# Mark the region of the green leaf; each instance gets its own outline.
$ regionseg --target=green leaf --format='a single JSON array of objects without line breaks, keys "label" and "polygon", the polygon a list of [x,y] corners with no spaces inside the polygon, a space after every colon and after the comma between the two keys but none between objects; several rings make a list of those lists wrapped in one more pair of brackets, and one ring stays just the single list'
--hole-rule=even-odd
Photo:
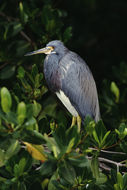
[{"label": "green leaf", "polygon": [[[85,156],[75,155],[74,157],[70,157],[68,158],[72,165],[83,168],[88,167],[90,167],[90,162],[89,161]],[[78,158],[75,158],[76,157]]]},{"label": "green leaf", "polygon": [[102,148],[104,144],[103,144],[106,139],[107,138],[108,138],[110,132],[107,132],[107,131],[102,121],[103,120],[101,120],[97,122],[94,130],[93,131],[93,136],[95,140],[98,144],[99,148]]},{"label": "green leaf", "polygon": [[69,164],[66,163],[68,162],[63,162],[65,163],[61,164],[58,170],[58,174],[60,175],[60,178],[62,178],[69,184],[74,185],[76,178],[76,173],[73,167]]},{"label": "green leaf", "polygon": [[17,115],[18,123],[21,124],[23,123],[25,118],[26,118],[26,106],[24,102],[20,102],[18,105],[17,111]]},{"label": "green leaf", "polygon": [[22,85],[26,91],[27,92],[31,92],[32,90],[31,86],[29,84],[25,78],[20,78]]},{"label": "green leaf", "polygon": [[117,183],[119,186],[121,190],[123,189],[123,178],[120,172],[118,172],[117,175]]},{"label": "green leaf", "polygon": [[41,90],[39,89],[35,89],[34,92],[34,97],[37,98],[41,96]]},{"label": "green leaf", "polygon": [[114,189],[117,190],[121,190],[118,185],[119,184],[114,184]]},{"label": "green leaf", "polygon": [[127,130],[126,125],[125,123],[121,123],[119,127],[119,130],[115,129],[115,131],[118,135],[120,139],[124,139],[127,134]]},{"label": "green leaf", "polygon": [[27,129],[23,130],[22,134],[23,133],[22,135],[21,133],[21,136],[24,142],[25,141],[26,141],[30,143],[36,144],[40,144],[45,143],[45,139],[43,135],[35,130],[25,130]]},{"label": "green leaf", "polygon": [[66,153],[68,153],[72,150],[72,146],[73,147],[75,143],[74,144],[75,138],[72,138],[69,143],[66,149]]},{"label": "green leaf", "polygon": [[28,16],[24,11],[23,5],[21,1],[19,4],[20,16],[22,22],[25,23],[28,21]]},{"label": "green leaf", "polygon": [[18,164],[15,164],[14,167],[14,176],[17,177],[22,176],[26,165],[26,160],[23,156],[23,159],[22,157]]},{"label": "green leaf", "polygon": [[6,118],[8,122],[16,125],[17,123],[17,117],[16,113],[12,112],[7,112],[6,117]]},{"label": "green leaf", "polygon": [[55,179],[56,181],[58,177],[58,173],[56,172],[54,172],[54,173],[50,179],[48,186],[48,190],[59,190],[54,186],[53,182]]},{"label": "green leaf", "polygon": [[14,23],[13,28],[12,36],[13,35],[14,36],[18,34],[23,28],[22,24],[18,22],[14,22],[13,25]]},{"label": "green leaf", "polygon": [[93,131],[93,136],[95,140],[98,144],[99,146],[100,144],[100,142],[98,136],[96,132],[96,130]]},{"label": "green leaf", "polygon": [[87,133],[90,135],[92,135],[95,129],[95,121],[90,121],[88,125],[87,123],[86,129],[85,127]]},{"label": "green leaf", "polygon": [[46,161],[41,165],[40,172],[42,176],[47,176],[48,177],[52,175],[56,168],[56,163],[53,161],[49,160],[47,161]]},{"label": "green leaf", "polygon": [[37,117],[40,112],[42,108],[41,104],[37,103],[34,99],[32,106],[33,106],[33,116],[36,117]]},{"label": "green leaf", "polygon": [[23,158],[21,158],[21,161],[20,159],[18,166],[19,164],[19,171],[20,177],[23,173],[26,165],[26,160],[23,156]]},{"label": "green leaf", "polygon": [[34,82],[35,88],[39,88],[41,86],[40,79],[40,74],[38,73],[35,77],[35,81]]},{"label": "green leaf", "polygon": [[29,126],[35,125],[36,123],[36,119],[34,117],[30,117],[29,120],[26,121],[25,124],[26,127]]},{"label": "green leaf", "polygon": [[47,134],[44,134],[44,138],[47,143],[48,148],[53,151],[54,157],[57,158],[58,158],[58,156],[60,152],[59,146],[57,144],[54,138],[50,137],[49,138]]},{"label": "green leaf", "polygon": [[27,114],[27,118],[30,119],[32,116],[33,118],[33,104],[27,104],[26,106],[27,112],[26,110]]},{"label": "green leaf", "polygon": [[1,105],[4,112],[6,113],[10,111],[12,104],[11,94],[10,93],[6,87],[3,87],[1,90]]},{"label": "green leaf", "polygon": [[0,79],[3,80],[11,78],[15,73],[16,66],[12,65],[14,66],[9,65],[7,66],[3,69],[0,71]]},{"label": "green leaf", "polygon": [[124,188],[127,187],[127,174],[126,172],[123,176],[123,182]]},{"label": "green leaf", "polygon": [[19,177],[20,176],[19,173],[19,165],[17,164],[15,164],[14,169],[14,175],[15,177]]},{"label": "green leaf", "polygon": [[102,148],[105,144],[105,142],[111,131],[108,131],[104,136],[101,142],[101,143]]},{"label": "green leaf", "polygon": [[55,20],[53,19],[51,19],[47,21],[46,28],[47,31],[50,32],[55,29]]},{"label": "green leaf", "polygon": [[18,152],[20,148],[19,142],[17,140],[13,140],[12,139],[11,144],[7,150],[5,154],[5,159],[9,159],[11,157],[15,154],[18,153]]},{"label": "green leaf", "polygon": [[123,141],[120,143],[120,146],[125,153],[127,153],[127,142],[125,140],[121,140]]},{"label": "green leaf", "polygon": [[[69,143],[73,148],[75,146],[79,143],[80,139],[80,134],[78,133],[77,126],[72,126],[74,127],[70,127],[66,132],[65,135],[66,141],[69,147]],[[64,139],[63,143],[65,141]],[[73,143],[73,146],[72,145]]]},{"label": "green leaf", "polygon": [[116,84],[115,82],[111,82],[111,87],[110,87],[113,94],[115,95],[116,99],[116,103],[120,102],[119,101],[120,94],[119,89]]},{"label": "green leaf", "polygon": [[18,188],[18,190],[27,190],[26,187],[26,185],[24,183],[23,181],[22,184],[21,182]]},{"label": "green leaf", "polygon": [[38,73],[39,72],[36,64],[32,65],[32,75],[34,79]]},{"label": "green leaf", "polygon": [[21,79],[22,77],[23,79],[25,75],[25,71],[23,67],[21,66],[19,67],[18,68],[18,73],[17,77]]},{"label": "green leaf", "polygon": [[45,190],[47,188],[49,181],[49,180],[50,179],[46,178],[42,181],[41,185],[43,190]]},{"label": "green leaf", "polygon": [[99,167],[98,158],[97,157],[93,157],[91,161],[91,167],[93,174],[93,175],[96,179],[99,178]]},{"label": "green leaf", "polygon": [[23,12],[23,5],[21,1],[19,4],[19,9],[22,14]]},{"label": "green leaf", "polygon": [[2,167],[4,165],[5,157],[4,151],[1,149],[0,150],[0,167]]},{"label": "green leaf", "polygon": [[107,179],[107,176],[100,172],[99,176],[100,177],[96,179],[96,184],[99,185],[106,183]]},{"label": "green leaf", "polygon": [[66,43],[72,36],[72,27],[70,26],[71,27],[67,27],[63,34],[63,38],[65,39],[64,42]]}]

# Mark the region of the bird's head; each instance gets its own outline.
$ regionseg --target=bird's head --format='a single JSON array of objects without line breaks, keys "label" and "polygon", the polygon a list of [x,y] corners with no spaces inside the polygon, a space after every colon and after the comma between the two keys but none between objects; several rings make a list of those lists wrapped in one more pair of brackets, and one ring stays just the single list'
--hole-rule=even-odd
[{"label": "bird's head", "polygon": [[26,54],[25,55],[25,56],[29,56],[39,54],[43,54],[41,53],[48,54],[54,54],[54,53],[61,56],[64,55],[67,50],[67,49],[62,42],[58,40],[56,40],[49,42],[46,46],[46,47],[40,49],[35,51],[30,52]]}]

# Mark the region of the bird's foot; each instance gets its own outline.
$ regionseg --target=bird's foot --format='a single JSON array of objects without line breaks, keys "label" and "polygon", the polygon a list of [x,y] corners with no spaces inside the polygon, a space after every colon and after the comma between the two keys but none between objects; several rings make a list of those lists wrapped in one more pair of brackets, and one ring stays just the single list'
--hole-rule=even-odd
[{"label": "bird's foot", "polygon": [[72,127],[76,124],[77,118],[73,116],[72,118],[72,122],[71,127]]},{"label": "bird's foot", "polygon": [[77,124],[76,123],[77,121],[78,131],[79,132],[80,132],[81,126],[81,117],[80,116],[74,117],[73,115],[71,127],[72,127]]},{"label": "bird's foot", "polygon": [[81,128],[81,118],[78,114],[77,119],[78,132],[80,132]]}]

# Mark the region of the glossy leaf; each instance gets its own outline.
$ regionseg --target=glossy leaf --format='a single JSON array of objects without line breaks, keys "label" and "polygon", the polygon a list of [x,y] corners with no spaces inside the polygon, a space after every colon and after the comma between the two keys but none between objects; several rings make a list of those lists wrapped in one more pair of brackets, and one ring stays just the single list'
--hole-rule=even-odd
[{"label": "glossy leaf", "polygon": [[69,166],[66,162],[60,165],[62,166],[59,167],[59,171],[58,172],[61,178],[62,178],[69,184],[73,185],[76,179],[76,174],[74,169],[70,164]]},{"label": "glossy leaf", "polygon": [[2,108],[5,113],[9,112],[12,105],[12,101],[10,93],[6,87],[3,87],[1,90],[1,104]]},{"label": "glossy leaf", "polygon": [[56,168],[56,162],[54,161],[48,160],[46,161],[42,164],[42,165],[40,169],[40,172],[42,176],[51,176],[54,172]]},{"label": "glossy leaf", "polygon": [[41,184],[43,190],[45,190],[47,188],[49,181],[49,179],[47,178],[43,180]]},{"label": "glossy leaf", "polygon": [[48,190],[56,190],[58,189],[54,186],[53,181],[56,180],[57,180],[58,174],[59,173],[55,172],[54,173],[50,179],[48,186]]},{"label": "glossy leaf", "polygon": [[91,167],[93,174],[93,175],[97,180],[99,177],[99,167],[98,158],[94,157],[93,157],[91,161]]},{"label": "glossy leaf", "polygon": [[26,106],[24,102],[20,102],[18,105],[17,112],[18,117],[17,115],[18,119],[17,117],[19,124],[22,124],[23,123],[25,118],[26,118]]},{"label": "glossy leaf", "polygon": [[123,178],[120,172],[118,172],[117,175],[117,182],[121,190],[122,188],[123,190]]},{"label": "glossy leaf", "polygon": [[76,165],[75,166],[83,168],[91,166],[90,165],[90,163],[86,157],[81,155],[82,156],[78,155],[73,156],[75,157],[70,157],[69,159],[72,165]]},{"label": "glossy leaf", "polygon": [[8,159],[15,154],[18,153],[18,152],[20,148],[19,142],[17,140],[13,140],[12,139],[11,144],[7,150],[5,154],[5,159]]},{"label": "glossy leaf", "polygon": [[32,106],[33,106],[33,113],[34,117],[37,117],[41,110],[42,109],[41,104],[37,103],[34,99],[34,102]]},{"label": "glossy leaf", "polygon": [[115,95],[116,99],[116,103],[120,102],[119,101],[119,98],[120,94],[119,89],[114,81],[113,83],[112,81],[111,86],[111,90],[114,95]]},{"label": "glossy leaf", "polygon": [[11,66],[9,65],[7,66],[3,69],[0,71],[0,79],[4,80],[7,79],[11,78],[15,73],[15,70],[17,68],[13,65]]},{"label": "glossy leaf", "polygon": [[2,167],[4,165],[5,155],[3,150],[1,148],[0,151],[0,167]]}]

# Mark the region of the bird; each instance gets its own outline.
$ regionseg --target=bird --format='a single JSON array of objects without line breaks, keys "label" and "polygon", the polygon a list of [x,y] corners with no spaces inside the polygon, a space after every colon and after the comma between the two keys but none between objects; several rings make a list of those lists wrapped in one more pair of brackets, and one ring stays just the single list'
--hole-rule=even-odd
[{"label": "bird", "polygon": [[71,127],[77,124],[79,132],[81,129],[81,123],[84,121],[85,117],[89,115],[97,123],[100,119],[100,111],[97,91],[96,84],[91,71],[85,61],[76,53],[72,51],[71,51],[66,47],[65,46],[63,42],[59,40],[53,40],[48,43],[45,47],[25,54],[25,56],[29,56],[43,53],[47,55],[46,56],[44,60],[44,73],[45,79],[50,90],[56,94],[56,95],[60,100],[73,117],[72,118],[72,122]]}]

